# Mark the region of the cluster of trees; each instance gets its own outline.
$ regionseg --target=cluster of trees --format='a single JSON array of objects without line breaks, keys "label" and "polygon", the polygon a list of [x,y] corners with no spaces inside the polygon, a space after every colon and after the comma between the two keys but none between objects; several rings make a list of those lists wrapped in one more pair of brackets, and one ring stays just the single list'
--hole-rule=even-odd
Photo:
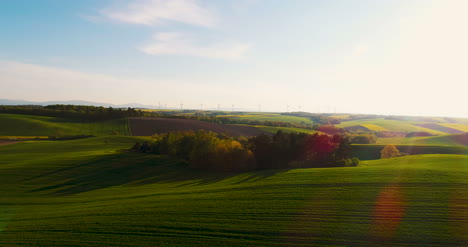
[{"label": "cluster of trees", "polygon": [[334,125],[339,124],[341,123],[341,119],[338,118],[321,115],[317,115],[315,116],[311,116],[310,119],[315,123],[324,124],[326,124],[330,125],[330,124]]},{"label": "cluster of trees", "polygon": [[236,139],[225,135],[221,135],[211,132],[201,130],[196,133],[192,131],[176,132],[171,132],[153,136],[154,141],[150,143],[146,142],[142,144],[136,143],[131,150],[138,152],[148,152],[158,154],[169,155],[187,160],[191,168],[215,171],[246,171],[255,169],[255,160],[252,152],[246,146],[247,139],[242,137]]},{"label": "cluster of trees", "polygon": [[352,166],[356,166],[359,162],[356,158],[352,158],[351,144],[349,140],[346,136],[338,134],[332,135],[320,134],[316,133],[311,135],[302,133],[285,133],[279,130],[275,135],[271,136],[263,135],[250,138],[248,144],[256,159],[258,169],[285,168],[314,167]]},{"label": "cluster of trees", "polygon": [[346,136],[337,134],[336,135],[316,134],[311,135],[300,133],[286,133],[279,131],[273,136],[265,135],[249,138],[241,137],[235,138],[201,130],[195,133],[191,131],[185,132],[172,132],[154,136],[154,141],[141,144],[137,142],[131,150],[138,152],[147,152],[174,156],[187,160],[192,168],[216,171],[244,171],[260,169],[278,169],[287,168],[312,167],[356,166],[360,161],[352,156],[350,141]]},{"label": "cluster of trees", "polygon": [[0,108],[0,113],[32,115],[64,118],[85,120],[94,121],[116,119],[130,117],[135,117],[156,116],[154,113],[146,112],[132,108],[127,108],[125,109],[108,107],[110,108],[92,106],[72,105],[66,105],[30,106],[26,105],[22,106],[6,106],[2,105]]},{"label": "cluster of trees", "polygon": [[352,133],[354,134],[348,133],[350,134],[347,134],[352,144],[376,144],[378,139],[376,135],[373,133]]},{"label": "cluster of trees", "polygon": [[310,119],[312,121],[317,124],[330,125],[334,125],[339,124],[341,123],[341,119],[334,117],[329,114],[320,114],[304,112],[290,112],[286,113],[282,113],[282,115],[294,116],[299,117],[306,117]]},{"label": "cluster of trees", "polygon": [[333,125],[329,125],[328,124],[324,125],[315,125],[317,126],[313,129],[331,135],[339,134],[343,134],[346,133],[346,130],[342,128],[337,127]]}]

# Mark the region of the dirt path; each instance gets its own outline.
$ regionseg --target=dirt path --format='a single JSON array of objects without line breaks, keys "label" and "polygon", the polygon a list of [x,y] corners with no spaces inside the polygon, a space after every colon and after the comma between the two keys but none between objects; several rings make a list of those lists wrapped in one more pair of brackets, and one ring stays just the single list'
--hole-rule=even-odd
[{"label": "dirt path", "polygon": [[19,141],[12,141],[0,140],[0,146],[13,144],[16,143],[21,142]]}]

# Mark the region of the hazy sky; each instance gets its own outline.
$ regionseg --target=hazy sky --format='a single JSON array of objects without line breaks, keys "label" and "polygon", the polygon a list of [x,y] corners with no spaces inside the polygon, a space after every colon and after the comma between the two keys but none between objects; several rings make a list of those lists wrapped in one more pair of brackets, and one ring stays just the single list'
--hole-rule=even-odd
[{"label": "hazy sky", "polygon": [[262,111],[286,111],[286,104],[292,110],[317,111],[414,115],[436,115],[468,117],[467,97],[468,89],[468,1],[462,0],[260,0],[85,0],[75,1],[53,0],[0,0],[0,98],[38,101],[61,100],[84,100],[119,104],[136,103],[156,105],[160,102],[172,107],[199,108],[202,103],[206,109],[215,106],[257,109],[260,104]]}]

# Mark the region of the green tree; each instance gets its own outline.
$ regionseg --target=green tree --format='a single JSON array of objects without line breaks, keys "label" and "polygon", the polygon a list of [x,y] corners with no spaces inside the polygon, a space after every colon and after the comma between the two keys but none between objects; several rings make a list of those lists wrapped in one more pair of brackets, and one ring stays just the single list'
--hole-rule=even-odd
[{"label": "green tree", "polygon": [[389,144],[391,145],[387,145],[382,149],[381,154],[381,159],[397,157],[400,156],[400,151],[395,147],[397,146],[393,145]]}]

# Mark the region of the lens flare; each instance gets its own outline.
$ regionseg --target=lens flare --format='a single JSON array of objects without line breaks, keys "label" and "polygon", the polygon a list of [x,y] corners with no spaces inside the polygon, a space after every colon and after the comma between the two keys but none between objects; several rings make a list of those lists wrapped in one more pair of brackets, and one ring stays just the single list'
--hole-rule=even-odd
[{"label": "lens flare", "polygon": [[372,217],[371,229],[370,233],[371,235],[371,239],[380,242],[385,242],[389,240],[394,236],[399,225],[404,215],[405,211],[405,203],[403,195],[401,188],[398,184],[392,184],[387,186],[382,190],[377,198]]}]

